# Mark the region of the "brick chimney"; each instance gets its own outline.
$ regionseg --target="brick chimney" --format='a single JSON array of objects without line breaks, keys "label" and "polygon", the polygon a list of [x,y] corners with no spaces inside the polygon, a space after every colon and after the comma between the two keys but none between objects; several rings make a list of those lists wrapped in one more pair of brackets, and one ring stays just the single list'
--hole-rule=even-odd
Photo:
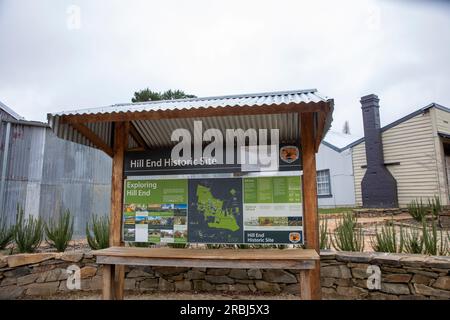
[{"label": "brick chimney", "polygon": [[362,97],[360,100],[362,107],[365,142],[367,169],[361,184],[363,207],[368,208],[393,208],[398,207],[397,188],[397,184],[395,179],[385,166],[384,161],[382,137],[380,127],[379,100],[376,95],[372,94]]}]

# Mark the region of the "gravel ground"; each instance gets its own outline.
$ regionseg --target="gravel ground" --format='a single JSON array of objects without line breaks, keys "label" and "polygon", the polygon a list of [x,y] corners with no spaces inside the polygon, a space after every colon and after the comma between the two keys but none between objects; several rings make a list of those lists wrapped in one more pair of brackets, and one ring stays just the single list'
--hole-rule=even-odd
[{"label": "gravel ground", "polygon": [[[125,294],[125,300],[298,300],[299,297],[287,294],[270,295],[254,294],[240,294],[210,293],[163,293],[159,292],[142,294],[138,294],[131,292]],[[75,293],[62,294],[46,297],[34,297],[29,300],[97,300],[101,299],[101,293],[79,292],[73,292]]]}]

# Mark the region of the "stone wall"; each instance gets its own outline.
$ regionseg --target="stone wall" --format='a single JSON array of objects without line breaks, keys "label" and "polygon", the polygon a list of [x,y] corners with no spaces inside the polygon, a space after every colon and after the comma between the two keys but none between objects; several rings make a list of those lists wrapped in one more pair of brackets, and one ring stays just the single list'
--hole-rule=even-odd
[{"label": "stone wall", "polygon": [[434,257],[422,255],[392,254],[384,253],[321,252],[321,278],[323,299],[394,299],[450,299],[450,257]]},{"label": "stone wall", "polygon": [[[324,299],[450,299],[450,257],[430,257],[419,255],[414,255],[332,252],[322,252],[321,257],[322,294]],[[294,270],[225,269],[153,267],[126,267],[125,289],[143,293],[161,291],[252,293],[281,293],[299,295],[298,276]],[[68,292],[67,281],[68,275],[67,268],[75,265],[80,267],[81,291],[100,291],[102,283],[102,268],[97,266],[91,252],[67,252],[62,254],[58,253],[29,254],[0,257],[0,299],[31,298],[36,295],[42,297]]]}]

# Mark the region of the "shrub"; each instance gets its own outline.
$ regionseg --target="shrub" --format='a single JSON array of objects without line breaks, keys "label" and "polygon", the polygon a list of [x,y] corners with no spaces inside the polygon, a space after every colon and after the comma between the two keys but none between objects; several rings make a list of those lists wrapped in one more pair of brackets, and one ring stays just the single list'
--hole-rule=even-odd
[{"label": "shrub", "polygon": [[392,220],[390,223],[387,223],[382,227],[381,232],[378,232],[378,229],[376,229],[376,234],[375,241],[372,241],[372,246],[375,252],[380,252],[399,253],[403,251],[403,234],[402,227],[400,227],[400,238],[398,242],[397,239],[395,226]]},{"label": "shrub", "polygon": [[30,253],[35,252],[41,243],[42,242],[44,230],[42,221],[39,217],[35,219],[32,215],[25,219],[24,216],[24,211],[18,204],[17,209],[17,215],[16,224],[14,230],[14,238],[17,248],[20,253]]},{"label": "shrub", "polygon": [[[88,221],[86,224],[86,235],[88,243],[91,249],[96,250],[107,248],[109,247],[109,217],[104,217],[93,215],[91,223],[90,225]],[[92,233],[90,232],[92,228]]]},{"label": "shrub", "polygon": [[60,214],[57,221],[55,221],[52,219],[47,223],[45,225],[45,231],[47,239],[47,243],[57,249],[57,251],[62,252],[67,248],[69,242],[72,238],[73,232],[73,225],[74,221],[68,208],[65,212]]},{"label": "shrub", "polygon": [[414,200],[409,204],[408,205],[408,211],[410,214],[416,221],[421,222],[426,215],[427,214],[427,210],[426,206],[423,205],[422,199],[420,199],[420,202],[416,200]]},{"label": "shrub", "polygon": [[330,249],[330,241],[328,235],[328,220],[326,219],[321,219],[319,228],[320,242],[320,249]]},{"label": "shrub", "polygon": [[407,253],[414,254],[418,254],[422,253],[424,244],[423,237],[420,233],[418,229],[413,228],[409,228],[411,229],[405,231],[403,235],[404,243],[404,251]]},{"label": "shrub", "polygon": [[363,251],[364,247],[364,236],[362,228],[356,228],[357,218],[350,212],[346,212],[337,222],[337,226],[335,230],[334,240],[331,238],[332,243],[335,248],[340,251]]},{"label": "shrub", "polygon": [[8,244],[12,241],[14,234],[14,227],[10,226],[8,226],[7,219],[0,216],[0,250],[1,250],[5,249]]}]

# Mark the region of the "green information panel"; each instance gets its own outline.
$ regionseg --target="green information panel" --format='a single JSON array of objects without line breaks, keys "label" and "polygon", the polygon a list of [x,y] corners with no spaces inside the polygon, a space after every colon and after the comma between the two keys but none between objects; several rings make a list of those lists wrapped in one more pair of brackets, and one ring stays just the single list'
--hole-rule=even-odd
[{"label": "green information panel", "polygon": [[243,208],[244,226],[244,243],[259,243],[263,244],[278,243],[303,243],[303,228],[301,178],[298,176],[277,176],[275,177],[267,177],[243,178],[244,194]]},{"label": "green information panel", "polygon": [[302,199],[301,184],[301,176],[276,176],[274,177],[253,177],[174,179],[164,179],[126,180],[124,191],[124,231],[123,235],[124,241],[162,243],[229,243],[272,244],[303,243]]},{"label": "green information panel", "polygon": [[124,191],[124,212],[123,235],[124,241],[139,242],[164,243],[187,243],[187,216],[188,184],[186,179],[173,179],[163,180],[155,179],[153,180],[126,180]]}]

